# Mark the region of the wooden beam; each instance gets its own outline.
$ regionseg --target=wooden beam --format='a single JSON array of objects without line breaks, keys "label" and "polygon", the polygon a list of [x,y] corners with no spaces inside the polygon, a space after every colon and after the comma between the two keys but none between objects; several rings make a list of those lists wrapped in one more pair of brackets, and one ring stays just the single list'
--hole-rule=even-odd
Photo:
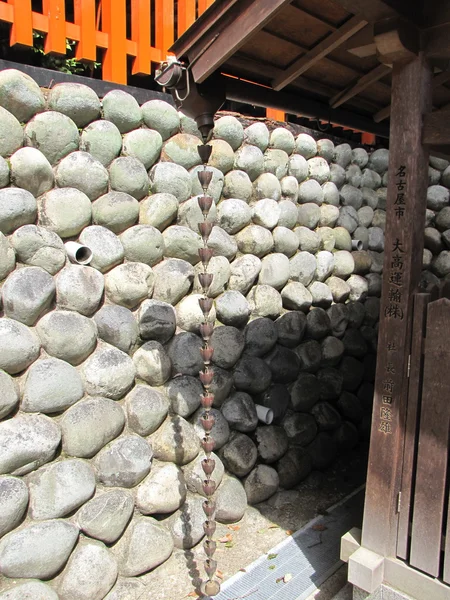
[{"label": "wooden beam", "polygon": [[376,45],[378,58],[384,64],[391,65],[395,62],[406,62],[413,59],[418,53],[420,48],[420,40],[419,29],[413,24],[407,23],[404,19],[393,17],[375,23],[374,28],[374,40]]},{"label": "wooden beam", "polygon": [[375,22],[388,17],[401,16],[408,18],[414,22],[419,16],[415,6],[410,0],[333,0],[333,2],[339,5],[350,13],[361,16],[369,22]]},{"label": "wooden beam", "polygon": [[358,16],[354,16],[341,27],[318,44],[308,52],[293,63],[288,69],[283,72],[281,76],[273,81],[273,88],[277,91],[282,89],[310,68],[317,62],[330,53],[367,24],[365,20]]},{"label": "wooden beam", "polygon": [[405,439],[408,374],[408,360],[411,344],[411,323],[413,294],[417,291],[422,269],[423,235],[428,181],[428,148],[422,145],[422,117],[431,110],[431,69],[422,52],[408,64],[394,64],[392,79],[392,106],[390,132],[389,177],[387,196],[385,244],[375,387],[365,506],[362,537],[362,546],[382,556],[396,556],[398,513],[398,495],[401,485],[403,450]]},{"label": "wooden beam", "polygon": [[426,55],[430,58],[446,59],[450,58],[450,23],[427,30],[423,33],[422,40],[422,45]]},{"label": "wooden beam", "polygon": [[191,69],[195,83],[201,83],[215,71],[253,35],[263,28],[272,17],[292,0],[251,0],[244,0],[238,3],[239,12],[236,12],[235,18],[219,33],[212,43],[195,56],[195,65],[193,61],[194,55],[189,56],[192,65]]},{"label": "wooden beam", "polygon": [[381,64],[358,80],[354,85],[339,93],[330,100],[330,105],[332,108],[336,108],[358,94],[372,84],[388,74],[392,70],[388,66]]},{"label": "wooden beam", "polygon": [[348,40],[341,48],[360,58],[376,55],[376,46],[374,40],[374,27],[373,23],[368,23],[367,25]]},{"label": "wooden beam", "polygon": [[450,145],[450,109],[444,109],[427,114],[424,118],[423,133],[422,140],[424,144],[433,145]]}]

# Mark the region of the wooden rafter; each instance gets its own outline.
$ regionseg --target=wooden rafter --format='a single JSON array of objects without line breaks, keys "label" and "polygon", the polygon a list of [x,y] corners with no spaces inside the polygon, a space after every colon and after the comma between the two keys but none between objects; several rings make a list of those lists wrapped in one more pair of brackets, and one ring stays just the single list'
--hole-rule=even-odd
[{"label": "wooden rafter", "polygon": [[388,66],[380,64],[375,68],[361,78],[353,85],[331,98],[330,105],[332,108],[336,108],[358,94],[369,86],[389,73],[391,69]]},{"label": "wooden rafter", "polygon": [[331,31],[336,31],[338,27],[335,25],[329,22],[324,20],[316,15],[310,12],[303,8],[297,7],[299,6],[292,5],[292,8],[299,11],[300,12],[307,15],[310,19],[314,19],[317,23],[323,26],[325,26]]},{"label": "wooden rafter", "polygon": [[[414,12],[411,8],[411,4],[410,0],[332,0],[337,4],[350,13],[360,16],[370,22],[376,22],[382,19],[397,16],[412,17]],[[416,15],[417,19],[420,16]]]},{"label": "wooden rafter", "polygon": [[367,21],[358,16],[354,16],[348,20],[345,24],[330,35],[304,55],[297,60],[273,82],[273,88],[277,91],[282,89],[310,68],[317,62],[326,56],[366,25]]},{"label": "wooden rafter", "polygon": [[424,116],[423,134],[422,140],[424,144],[433,145],[450,145],[450,110],[449,108],[432,112]]}]

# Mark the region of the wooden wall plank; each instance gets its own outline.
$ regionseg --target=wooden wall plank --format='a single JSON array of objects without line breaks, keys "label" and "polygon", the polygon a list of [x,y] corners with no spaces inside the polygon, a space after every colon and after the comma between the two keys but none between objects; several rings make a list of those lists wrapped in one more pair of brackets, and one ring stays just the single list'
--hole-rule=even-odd
[{"label": "wooden wall plank", "polygon": [[48,18],[48,32],[45,38],[44,49],[44,53],[52,53],[64,55],[66,54],[66,34],[65,11],[65,0],[43,0],[43,12]]},{"label": "wooden wall plank", "polygon": [[196,0],[183,0],[180,2],[178,2],[177,25],[177,33],[178,37],[182,35],[196,19]]},{"label": "wooden wall plank", "polygon": [[30,46],[33,46],[33,36],[32,13],[31,0],[8,0],[8,4],[14,8],[10,39],[10,45],[12,46],[18,44]]},{"label": "wooden wall plank", "polygon": [[131,14],[132,40],[137,44],[136,52],[136,56],[133,61],[132,74],[141,74],[143,75],[151,73],[151,18],[150,3],[146,0],[132,0],[131,5]]},{"label": "wooden wall plank", "polygon": [[444,298],[429,304],[427,321],[421,415],[411,542],[410,564],[415,567],[435,577],[439,576],[440,564],[442,530],[447,469],[450,416],[450,375],[448,369],[450,362],[450,347],[448,343],[450,332],[450,300]]},{"label": "wooden wall plank", "polygon": [[424,341],[427,311],[427,306],[430,301],[430,294],[414,294],[411,350],[409,370],[410,374],[408,384],[408,400],[406,422],[406,427],[401,490],[401,507],[399,518],[397,549],[397,556],[404,559],[408,559],[409,547],[410,524],[412,513],[412,499],[414,492],[414,476],[416,465],[418,437],[418,425],[420,413],[420,407],[422,386]]},{"label": "wooden wall plank", "polygon": [[174,4],[173,0],[155,0],[156,36],[156,45],[161,51],[163,61],[165,58],[168,50],[174,41]]},{"label": "wooden wall plank", "polygon": [[387,197],[384,266],[378,342],[377,365],[362,540],[362,546],[383,556],[395,556],[398,524],[397,502],[401,484],[407,393],[407,368],[411,337],[412,298],[418,287],[422,268],[423,235],[428,179],[428,150],[421,143],[423,117],[431,108],[431,69],[422,53],[408,64],[394,64],[392,76],[392,106],[390,132],[389,178]]},{"label": "wooden wall plank", "polygon": [[74,0],[74,18],[75,24],[79,26],[80,31],[79,38],[79,42],[76,48],[76,55],[77,60],[81,60],[96,61],[96,13],[95,0]]},{"label": "wooden wall plank", "polygon": [[105,52],[103,64],[103,79],[125,84],[127,83],[127,66],[126,43],[126,0],[102,0],[102,31],[108,34],[108,46]]}]

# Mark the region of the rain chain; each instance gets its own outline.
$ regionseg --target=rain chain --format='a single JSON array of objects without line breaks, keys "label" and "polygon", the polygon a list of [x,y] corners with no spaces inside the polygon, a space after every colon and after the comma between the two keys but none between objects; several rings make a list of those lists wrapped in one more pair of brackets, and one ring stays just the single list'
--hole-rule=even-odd
[{"label": "rain chain", "polygon": [[215,421],[211,409],[214,399],[214,395],[210,389],[214,374],[210,364],[214,351],[209,342],[214,328],[214,323],[208,320],[213,304],[213,299],[208,297],[208,292],[214,276],[206,271],[214,251],[207,245],[208,239],[213,227],[213,222],[206,220],[214,199],[207,194],[208,187],[211,181],[213,172],[206,167],[213,147],[205,144],[198,147],[198,151],[203,164],[203,170],[199,170],[198,177],[204,194],[198,197],[198,203],[203,215],[203,222],[198,224],[199,230],[202,237],[204,246],[198,250],[203,267],[203,272],[199,274],[199,280],[204,296],[198,300],[203,316],[203,321],[199,328],[203,341],[203,345],[200,351],[204,366],[199,374],[204,390],[201,397],[201,403],[204,410],[201,420],[204,431],[204,436],[201,443],[206,456],[201,463],[205,478],[202,486],[206,499],[203,503],[203,508],[206,518],[203,526],[206,536],[204,543],[204,549],[207,557],[204,563],[204,567],[207,575],[207,581],[203,584],[202,591],[206,596],[216,596],[220,591],[220,583],[214,578],[217,568],[217,563],[213,558],[216,548],[216,542],[212,539],[216,529],[216,523],[214,518],[216,505],[212,498],[216,488],[216,483],[212,478],[215,467],[215,461],[211,456],[214,446],[214,440],[210,433]]}]

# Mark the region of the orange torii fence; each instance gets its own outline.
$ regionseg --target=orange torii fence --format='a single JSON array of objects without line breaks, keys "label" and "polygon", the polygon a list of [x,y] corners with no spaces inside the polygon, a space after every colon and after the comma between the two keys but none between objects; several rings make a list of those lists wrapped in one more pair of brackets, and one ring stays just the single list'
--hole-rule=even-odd
[{"label": "orange torii fence", "polygon": [[[102,62],[102,79],[123,84],[127,84],[127,57],[133,57],[131,72],[134,75],[150,75],[152,67],[150,63],[158,63],[166,57],[167,50],[178,37],[212,4],[214,0],[99,0],[73,0],[73,22],[66,21],[66,4],[64,0],[42,0],[42,13],[32,10],[32,0],[0,0],[0,20],[11,24],[10,45],[33,46],[33,30],[45,34],[44,53],[66,54],[66,39],[77,42],[75,58],[81,61],[96,61],[98,48],[104,50],[104,58]],[[127,30],[131,32],[131,40],[127,36]]]}]

